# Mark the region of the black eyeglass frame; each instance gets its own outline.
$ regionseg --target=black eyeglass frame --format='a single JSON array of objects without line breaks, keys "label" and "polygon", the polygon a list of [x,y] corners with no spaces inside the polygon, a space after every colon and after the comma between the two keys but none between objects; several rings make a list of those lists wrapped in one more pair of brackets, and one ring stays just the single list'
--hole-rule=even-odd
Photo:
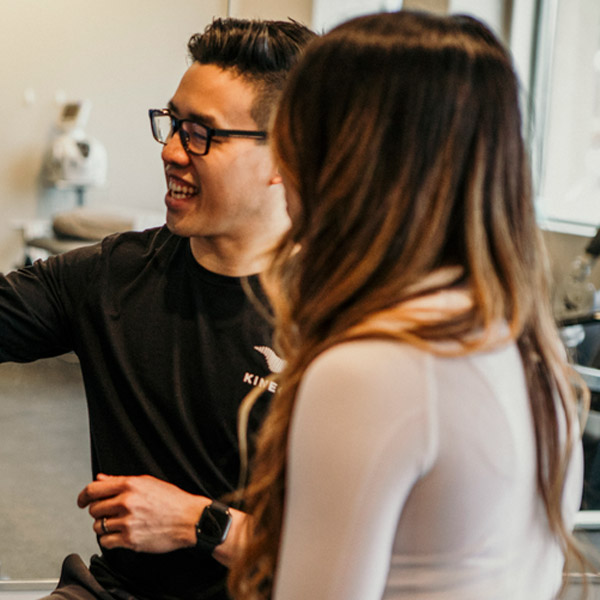
[{"label": "black eyeglass frame", "polygon": [[[199,156],[205,156],[209,152],[211,141],[213,137],[230,137],[260,139],[264,140],[267,136],[267,132],[258,130],[247,130],[219,129],[213,128],[193,119],[179,119],[173,116],[169,109],[149,109],[148,113],[150,118],[152,134],[155,140],[163,145],[167,144],[175,133],[179,133],[182,145],[188,154]],[[184,122],[189,122],[202,127],[206,130],[206,146],[205,151],[201,153],[194,151],[189,148],[189,135],[181,126]],[[159,139],[155,127],[154,116],[168,116],[171,120],[172,133],[166,141]]]}]

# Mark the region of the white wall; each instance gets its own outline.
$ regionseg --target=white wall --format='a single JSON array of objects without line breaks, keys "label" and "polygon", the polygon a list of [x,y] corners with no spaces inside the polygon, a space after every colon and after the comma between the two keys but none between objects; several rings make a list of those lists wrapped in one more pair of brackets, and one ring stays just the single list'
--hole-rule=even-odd
[{"label": "white wall", "polygon": [[163,212],[164,184],[159,146],[150,135],[147,108],[163,106],[173,93],[187,65],[187,41],[192,34],[203,29],[216,16],[226,16],[229,9],[232,16],[278,18],[290,16],[304,22],[311,22],[311,0],[172,0],[18,0],[3,3],[0,25],[0,71],[2,78],[0,149],[0,271],[10,270],[22,257],[21,239],[13,221],[43,216],[52,210],[73,207],[74,196],[43,192],[38,183],[42,157],[58,114],[57,96],[66,100],[91,99],[92,108],[86,132],[104,143],[108,154],[107,186],[87,192],[87,203],[92,206],[123,205]]},{"label": "white wall", "polygon": [[403,6],[403,0],[345,0],[341,1],[327,0],[313,0],[313,7],[312,22],[316,32],[327,32],[336,25],[353,17],[374,12],[389,11],[400,10]]},{"label": "white wall", "polygon": [[472,14],[485,22],[497,32],[500,36],[501,32],[501,26],[505,9],[506,0],[449,0],[449,12],[467,14]]},{"label": "white wall", "polygon": [[282,19],[292,18],[310,27],[312,22],[312,0],[229,0],[229,5],[230,15],[234,17],[249,18]]}]

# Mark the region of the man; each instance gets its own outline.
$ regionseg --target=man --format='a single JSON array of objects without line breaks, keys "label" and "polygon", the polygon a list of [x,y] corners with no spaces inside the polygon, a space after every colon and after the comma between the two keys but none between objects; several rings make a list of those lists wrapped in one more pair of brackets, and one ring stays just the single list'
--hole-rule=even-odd
[{"label": "man", "polygon": [[[272,364],[271,328],[243,288],[242,277],[259,298],[261,294],[256,275],[265,267],[266,253],[289,224],[280,179],[264,137],[271,111],[287,74],[313,33],[295,22],[264,22],[231,19],[215,21],[201,34],[192,37],[188,46],[193,60],[166,109],[150,110],[153,135],[164,145],[162,153],[168,190],[166,228],[110,236],[98,245],[67,253],[0,278],[0,360],[29,361],[74,350],[80,359],[88,403],[94,480],[79,494],[78,504],[89,509],[103,554],[93,557],[88,571],[78,557],[68,556],[54,597],[227,598],[224,581],[244,513],[215,501],[236,488],[240,474],[235,421],[240,400],[256,385],[264,385]],[[264,398],[251,413],[249,432],[255,432],[266,407]]]}]

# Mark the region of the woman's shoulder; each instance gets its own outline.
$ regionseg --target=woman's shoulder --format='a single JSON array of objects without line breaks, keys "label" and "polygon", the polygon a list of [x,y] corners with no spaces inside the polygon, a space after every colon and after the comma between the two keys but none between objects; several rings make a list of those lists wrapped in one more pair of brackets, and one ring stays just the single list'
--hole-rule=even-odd
[{"label": "woman's shoulder", "polygon": [[320,373],[331,370],[356,373],[373,372],[381,374],[391,368],[395,373],[400,368],[414,368],[420,365],[422,366],[431,358],[429,353],[405,342],[394,340],[368,338],[370,339],[353,340],[337,344],[325,350],[314,359],[307,369],[307,374]]},{"label": "woman's shoulder", "polygon": [[[436,428],[435,401],[437,390],[434,379],[432,355],[409,344],[391,340],[369,339],[342,343],[327,349],[314,360],[305,373],[299,388],[294,411],[294,430],[296,438],[314,442],[316,437],[330,438],[337,431],[341,432],[334,439],[344,438],[361,447],[385,447],[395,456],[411,451],[411,460],[417,460],[421,470],[431,463],[435,447]],[[342,444],[341,451],[348,452],[348,448]]]},{"label": "woman's shoulder", "polygon": [[[339,398],[346,405],[354,402],[358,404],[366,400],[372,408],[375,397],[377,402],[398,404],[401,396],[414,398],[418,395],[429,395],[433,358],[430,354],[411,345],[397,341],[377,339],[366,339],[341,343],[331,347],[316,357],[306,370],[300,389],[300,394],[303,398],[327,395],[330,399]],[[401,391],[411,391],[408,395],[400,394]]]}]

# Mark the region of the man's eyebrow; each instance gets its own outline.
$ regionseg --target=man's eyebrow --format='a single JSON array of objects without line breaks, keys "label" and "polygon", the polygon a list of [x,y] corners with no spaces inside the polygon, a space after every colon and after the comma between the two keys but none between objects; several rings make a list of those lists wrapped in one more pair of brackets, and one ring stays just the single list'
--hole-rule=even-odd
[{"label": "man's eyebrow", "polygon": [[[215,129],[219,128],[213,116],[208,115],[199,113],[191,113],[185,118],[191,120]],[[168,110],[175,115],[180,115],[180,113],[173,101],[169,101],[167,105]]]}]

